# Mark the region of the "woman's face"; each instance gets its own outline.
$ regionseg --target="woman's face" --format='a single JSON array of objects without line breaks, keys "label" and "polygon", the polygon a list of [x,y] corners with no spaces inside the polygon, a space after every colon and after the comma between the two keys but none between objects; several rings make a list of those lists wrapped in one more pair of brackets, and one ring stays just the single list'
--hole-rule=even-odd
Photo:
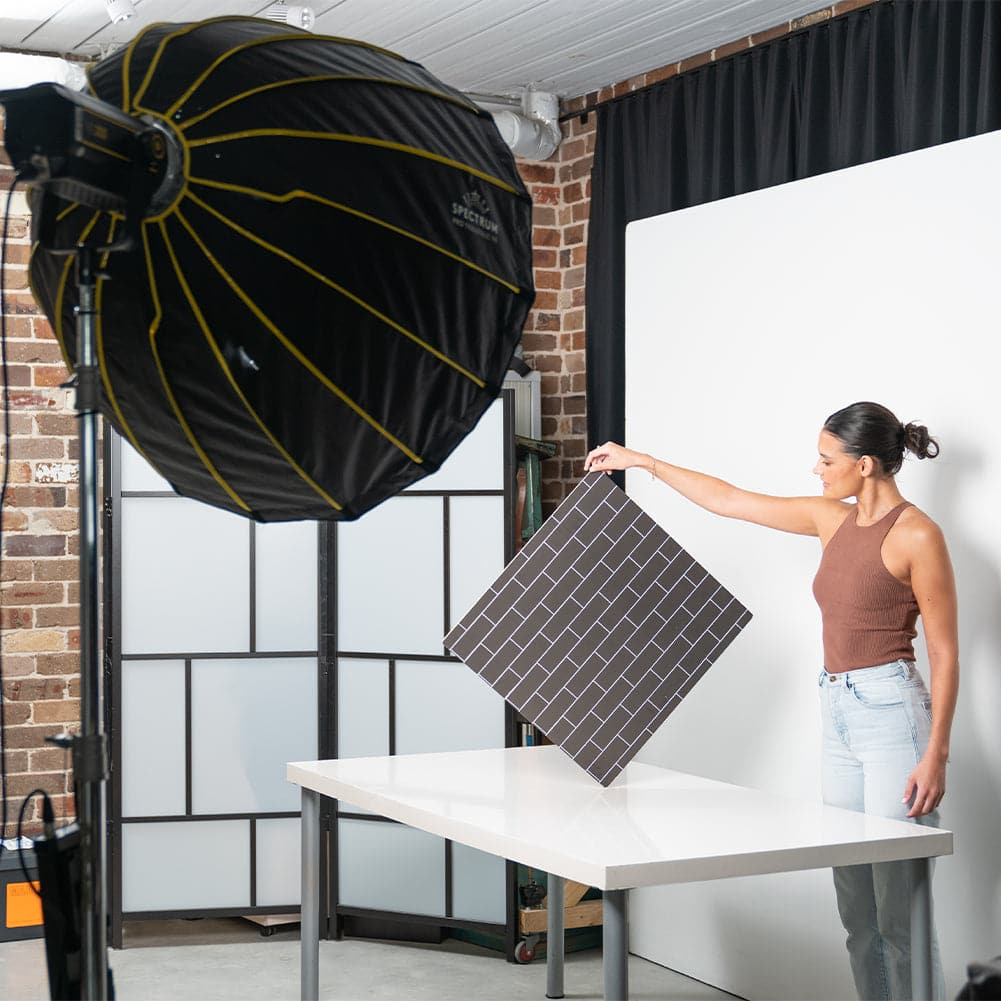
[{"label": "woman's face", "polygon": [[813,471],[821,479],[824,496],[840,500],[857,496],[863,482],[862,469],[863,458],[856,459],[846,452],[840,439],[823,429],[819,434],[818,447],[819,457]]}]

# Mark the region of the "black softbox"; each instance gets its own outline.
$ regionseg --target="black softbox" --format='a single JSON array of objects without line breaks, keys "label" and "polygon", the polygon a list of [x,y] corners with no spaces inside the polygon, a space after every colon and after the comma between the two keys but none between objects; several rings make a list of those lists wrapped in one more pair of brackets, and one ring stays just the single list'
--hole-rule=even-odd
[{"label": "black softbox", "polygon": [[[134,249],[103,255],[96,289],[97,349],[104,417],[182,494],[258,520],[351,519],[438,468],[497,396],[532,302],[531,201],[490,115],[417,64],[362,42],[319,36],[254,18],[223,18],[190,24],[156,24],[142,31],[128,47],[99,62],[89,73],[91,95],[163,130],[177,152],[175,191],[143,219]],[[34,293],[51,321],[69,367],[75,367],[73,258],[36,245],[29,267]],[[123,232],[124,213],[87,207],[49,189],[34,194],[56,202],[33,216],[55,220],[55,245],[107,244]]]}]

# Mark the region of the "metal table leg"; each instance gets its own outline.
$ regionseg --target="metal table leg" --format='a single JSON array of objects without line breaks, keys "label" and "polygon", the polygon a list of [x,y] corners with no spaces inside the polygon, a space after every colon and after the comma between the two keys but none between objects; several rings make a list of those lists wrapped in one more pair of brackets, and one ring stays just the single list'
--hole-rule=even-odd
[{"label": "metal table leg", "polygon": [[626,890],[605,890],[603,896],[603,959],[604,993],[605,1001],[628,1001],[628,950],[627,935]]},{"label": "metal table leg", "polygon": [[319,827],[320,795],[302,786],[301,795],[302,804],[301,817],[301,927],[300,934],[301,990],[300,994],[302,1001],[316,1001],[318,997],[319,927],[319,863],[320,831]]},{"label": "metal table leg", "polygon": [[563,878],[549,873],[547,880],[547,978],[546,998],[557,999],[564,997],[564,914],[565,884]]},{"label": "metal table leg", "polygon": [[912,976],[912,998],[916,1001],[932,1001],[932,943],[931,864],[929,858],[913,859],[912,895],[911,902],[911,954]]}]

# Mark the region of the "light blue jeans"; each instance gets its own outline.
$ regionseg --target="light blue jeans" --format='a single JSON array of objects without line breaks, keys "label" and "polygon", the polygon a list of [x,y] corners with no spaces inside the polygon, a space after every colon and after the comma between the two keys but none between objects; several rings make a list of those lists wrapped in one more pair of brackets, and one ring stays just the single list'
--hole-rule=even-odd
[{"label": "light blue jeans", "polygon": [[[930,734],[930,696],[913,662],[901,661],[832,675],[822,670],[819,680],[823,725],[822,786],[825,804],[906,821],[909,805],[902,802],[906,781],[926,749]],[[833,869],[839,912],[847,934],[847,945],[858,996],[865,1001],[900,1001],[911,998],[910,905],[913,863],[904,861],[842,867]],[[946,997],[937,941],[932,929],[934,1001]],[[937,812],[918,819],[917,823],[938,825]]]}]

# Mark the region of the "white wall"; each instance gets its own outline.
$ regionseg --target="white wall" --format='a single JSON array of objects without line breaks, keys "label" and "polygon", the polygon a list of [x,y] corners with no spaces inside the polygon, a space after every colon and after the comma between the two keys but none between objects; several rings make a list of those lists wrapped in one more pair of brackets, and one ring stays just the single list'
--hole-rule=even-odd
[{"label": "white wall", "polygon": [[[965,964],[1001,953],[1001,453],[998,432],[998,279],[1001,251],[1001,133],[995,133],[633,223],[627,231],[627,443],[667,460],[714,473],[747,488],[786,495],[818,494],[815,441],[826,415],[855,400],[876,399],[907,420],[922,420],[941,441],[942,455],[932,462],[907,461],[898,478],[901,491],[944,527],[959,587],[962,677],[942,824],[955,832],[955,856],[938,862],[934,893],[949,997],[965,982]],[[819,615],[810,588],[820,553],[818,542],[710,516],[636,470],[627,475],[628,492],[753,611],[753,621],[639,755],[638,759],[803,798],[819,799],[819,719],[815,682],[822,662]],[[749,998],[830,999],[854,996],[828,871],[637,891],[631,894],[631,947],[636,953]],[[927,679],[923,646],[918,659]]]}]

